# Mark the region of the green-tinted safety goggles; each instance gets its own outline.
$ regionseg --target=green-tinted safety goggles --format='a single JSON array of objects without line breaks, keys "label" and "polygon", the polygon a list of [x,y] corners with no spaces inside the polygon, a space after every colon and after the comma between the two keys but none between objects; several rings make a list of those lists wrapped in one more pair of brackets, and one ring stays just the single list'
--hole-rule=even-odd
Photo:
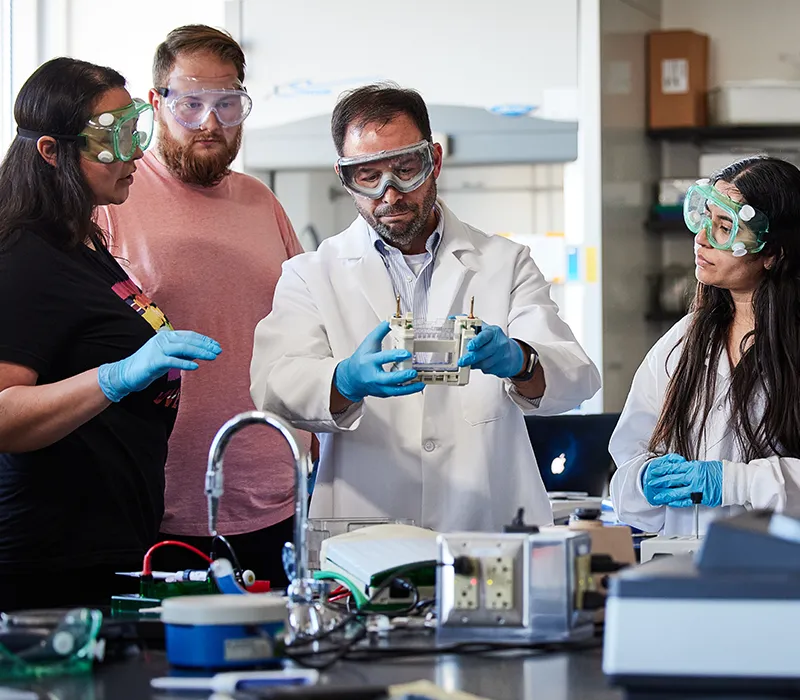
[{"label": "green-tinted safety goggles", "polygon": [[154,115],[152,106],[140,99],[134,99],[130,104],[120,109],[107,111],[91,117],[81,133],[77,135],[68,135],[58,134],[47,131],[36,131],[18,127],[17,132],[20,137],[37,140],[43,136],[48,136],[57,140],[77,142],[85,158],[107,164],[117,161],[130,161],[135,155],[138,148],[145,150],[151,142],[154,128]]},{"label": "green-tinted safety goggles", "polygon": [[748,204],[734,201],[717,190],[708,179],[699,181],[688,190],[683,205],[684,221],[691,232],[697,234],[703,229],[710,246],[720,250],[730,250],[735,257],[740,257],[750,253],[759,253],[765,245],[764,235],[769,231],[769,222],[767,216]]},{"label": "green-tinted safety goggles", "polygon": [[117,160],[130,161],[134,156],[138,148],[145,150],[151,142],[154,128],[154,116],[151,104],[135,98],[131,104],[118,110],[109,111],[91,117],[84,130],[79,136],[84,138],[81,149],[87,158],[104,163],[111,163]]}]

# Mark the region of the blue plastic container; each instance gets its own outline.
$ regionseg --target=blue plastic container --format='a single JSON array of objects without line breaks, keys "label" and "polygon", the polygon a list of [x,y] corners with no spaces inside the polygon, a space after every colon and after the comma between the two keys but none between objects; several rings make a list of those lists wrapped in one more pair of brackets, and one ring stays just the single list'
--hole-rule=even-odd
[{"label": "blue plastic container", "polygon": [[275,641],[284,631],[287,614],[286,603],[282,598],[266,594],[250,595],[209,595],[176,597],[163,600],[161,619],[165,626],[166,646],[168,660],[171,665],[182,668],[211,670],[222,669],[239,669],[259,666],[280,665],[281,661],[275,655]]}]

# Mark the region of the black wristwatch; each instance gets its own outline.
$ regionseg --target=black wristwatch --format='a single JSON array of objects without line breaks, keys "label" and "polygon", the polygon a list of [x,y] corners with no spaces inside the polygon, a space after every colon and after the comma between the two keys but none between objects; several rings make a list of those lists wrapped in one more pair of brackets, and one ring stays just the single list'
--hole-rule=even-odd
[{"label": "black wristwatch", "polygon": [[514,339],[523,349],[527,349],[529,353],[526,365],[520,373],[510,378],[513,382],[525,382],[531,380],[539,363],[539,357],[537,351],[525,342],[520,340]]}]

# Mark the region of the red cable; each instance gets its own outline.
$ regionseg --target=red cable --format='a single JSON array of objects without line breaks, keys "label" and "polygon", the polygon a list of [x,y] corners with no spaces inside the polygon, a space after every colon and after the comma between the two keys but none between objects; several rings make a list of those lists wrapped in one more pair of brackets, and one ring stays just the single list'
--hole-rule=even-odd
[{"label": "red cable", "polygon": [[142,568],[142,575],[152,575],[151,562],[151,557],[154,551],[164,546],[178,546],[193,552],[204,559],[208,564],[212,564],[212,559],[200,550],[186,543],[179,541],[166,540],[157,543],[147,550],[144,556]]},{"label": "red cable", "polygon": [[343,599],[350,597],[352,594],[348,590],[348,592],[334,596],[329,598],[329,602],[336,602]]}]

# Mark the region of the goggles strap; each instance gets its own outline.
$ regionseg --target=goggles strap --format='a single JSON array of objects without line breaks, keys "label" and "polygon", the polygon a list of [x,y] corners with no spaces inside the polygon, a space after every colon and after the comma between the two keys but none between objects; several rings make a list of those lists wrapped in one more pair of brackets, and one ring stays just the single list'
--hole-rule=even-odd
[{"label": "goggles strap", "polygon": [[58,141],[78,142],[85,146],[86,138],[83,134],[75,135],[64,135],[25,129],[17,126],[17,134],[22,137],[28,139],[37,140],[43,136],[47,136]]},{"label": "goggles strap", "polygon": [[[198,94],[205,91],[212,92],[239,93],[249,96],[246,89],[243,87],[225,88],[220,88],[216,89],[212,88],[199,89],[195,91],[182,92],[178,91],[178,95],[183,95]],[[165,98],[175,91],[174,91],[167,87],[159,87],[154,89],[158,94]]]}]

